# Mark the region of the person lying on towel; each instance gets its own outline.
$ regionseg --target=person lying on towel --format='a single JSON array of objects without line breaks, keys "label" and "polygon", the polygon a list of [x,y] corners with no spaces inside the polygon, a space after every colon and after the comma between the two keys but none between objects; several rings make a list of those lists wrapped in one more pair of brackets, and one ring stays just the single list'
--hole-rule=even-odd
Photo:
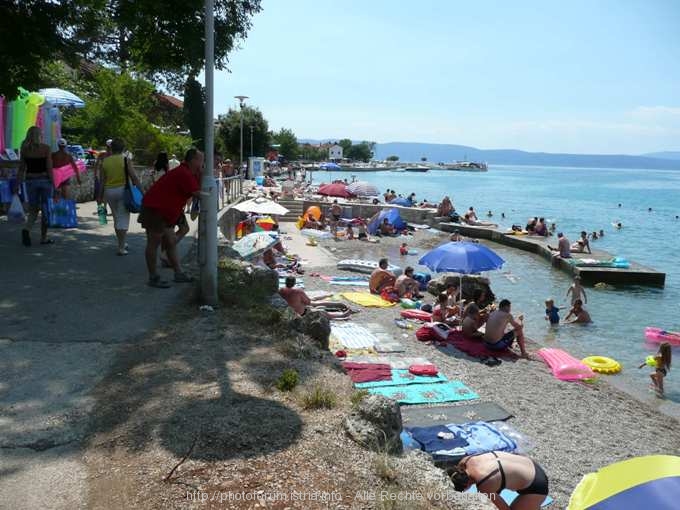
[{"label": "person lying on towel", "polygon": [[396,279],[395,275],[387,269],[388,265],[388,258],[383,258],[379,260],[378,267],[372,273],[369,280],[369,289],[372,294],[380,294],[383,289],[389,286],[394,286]]},{"label": "person lying on towel", "polygon": [[[484,453],[464,457],[449,475],[457,491],[464,491],[474,484],[477,488],[478,492],[486,495],[499,510],[539,510],[549,491],[549,480],[544,470],[532,459],[524,456],[498,451]],[[501,498],[500,493],[505,489],[516,491],[518,495],[510,506]]]}]

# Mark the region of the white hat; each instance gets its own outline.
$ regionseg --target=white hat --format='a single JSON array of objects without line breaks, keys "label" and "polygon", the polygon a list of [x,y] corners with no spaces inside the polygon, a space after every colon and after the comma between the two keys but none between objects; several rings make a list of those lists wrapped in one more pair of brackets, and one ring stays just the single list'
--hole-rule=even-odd
[{"label": "white hat", "polygon": [[113,139],[107,139],[106,142],[106,146],[109,147],[112,145]]},{"label": "white hat", "polygon": [[67,140],[64,138],[60,138],[58,141],[57,145],[61,147],[64,147],[68,145]]}]

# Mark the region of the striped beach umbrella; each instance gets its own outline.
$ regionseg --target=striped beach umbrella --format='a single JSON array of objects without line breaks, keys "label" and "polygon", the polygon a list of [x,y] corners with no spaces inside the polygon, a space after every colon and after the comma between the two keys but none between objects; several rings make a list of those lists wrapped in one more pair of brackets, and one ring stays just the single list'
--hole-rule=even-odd
[{"label": "striped beach umbrella", "polygon": [[243,237],[232,245],[232,248],[244,259],[251,259],[261,254],[279,242],[278,237],[273,236],[266,232],[254,232]]},{"label": "striped beach umbrella", "polygon": [[680,500],[680,457],[665,455],[654,455],[634,458],[611,464],[585,476],[577,486],[571,496],[567,510],[637,510],[641,509],[668,510],[678,509]]},{"label": "striped beach umbrella", "polygon": [[46,100],[55,106],[61,106],[79,108],[85,107],[85,102],[80,98],[71,92],[62,89],[54,88],[46,88],[39,91],[40,94],[44,96]]},{"label": "striped beach umbrella", "polygon": [[360,197],[370,197],[379,195],[379,191],[374,185],[364,181],[355,181],[348,185],[347,188],[348,191],[353,194]]}]

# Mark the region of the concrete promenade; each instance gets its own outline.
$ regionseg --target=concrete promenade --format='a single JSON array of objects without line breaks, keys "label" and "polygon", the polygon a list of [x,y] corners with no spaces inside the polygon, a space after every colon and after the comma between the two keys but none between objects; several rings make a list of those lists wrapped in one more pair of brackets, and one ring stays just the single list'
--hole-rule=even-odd
[{"label": "concrete promenade", "polygon": [[[21,225],[9,224],[4,216],[0,218],[0,311],[0,508],[24,509],[43,508],[82,508],[87,496],[80,444],[88,425],[88,414],[94,404],[91,391],[107,374],[119,348],[131,344],[162,322],[171,307],[181,303],[192,307],[195,285],[174,283],[171,289],[148,288],[144,258],[145,234],[132,214],[129,236],[129,256],[117,256],[112,217],[106,226],[99,225],[94,201],[78,204],[79,229],[51,230],[49,236],[56,244],[40,245],[37,224],[32,234],[33,247],[21,246]],[[186,255],[192,247],[197,222],[191,222],[192,231],[180,246],[180,254]],[[164,270],[166,279],[172,279],[172,270]]]}]

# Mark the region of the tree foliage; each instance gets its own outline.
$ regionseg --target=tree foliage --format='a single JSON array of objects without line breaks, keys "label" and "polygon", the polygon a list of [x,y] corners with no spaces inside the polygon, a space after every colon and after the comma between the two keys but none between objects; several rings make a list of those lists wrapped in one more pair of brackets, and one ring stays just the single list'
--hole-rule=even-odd
[{"label": "tree foliage", "polygon": [[342,139],[337,143],[342,147],[343,151],[343,156],[346,157],[350,157],[346,155],[350,150],[352,146],[353,145],[351,140],[349,139]]},{"label": "tree foliage", "polygon": [[394,162],[399,161],[399,156],[393,155],[391,155],[386,158],[387,162],[388,161]]},{"label": "tree foliage", "polygon": [[308,161],[322,161],[327,159],[328,155],[328,150],[307,143],[299,146],[299,156],[301,156],[301,159]]},{"label": "tree foliage", "polygon": [[204,150],[205,144],[205,88],[192,76],[186,81],[184,96],[184,122],[188,127],[195,145],[202,150]]},{"label": "tree foliage", "polygon": [[273,134],[273,142],[279,145],[278,151],[280,155],[284,156],[288,160],[292,160],[297,159],[300,154],[297,139],[292,130],[283,127],[281,130]]},{"label": "tree foliage", "polygon": [[[245,106],[242,111],[243,115],[243,159],[245,161],[250,153],[250,126],[254,126],[253,133],[253,155],[265,155],[270,146],[270,134],[268,126],[268,122],[264,118],[260,110],[256,108]],[[219,116],[219,126],[217,137],[219,137],[221,146],[232,159],[239,160],[240,151],[241,123],[241,111],[239,107],[234,109],[229,109],[228,113]]]},{"label": "tree foliage", "polygon": [[375,144],[371,142],[364,141],[358,144],[351,145],[349,149],[343,153],[344,157],[356,161],[368,162],[373,156],[373,148]]}]

